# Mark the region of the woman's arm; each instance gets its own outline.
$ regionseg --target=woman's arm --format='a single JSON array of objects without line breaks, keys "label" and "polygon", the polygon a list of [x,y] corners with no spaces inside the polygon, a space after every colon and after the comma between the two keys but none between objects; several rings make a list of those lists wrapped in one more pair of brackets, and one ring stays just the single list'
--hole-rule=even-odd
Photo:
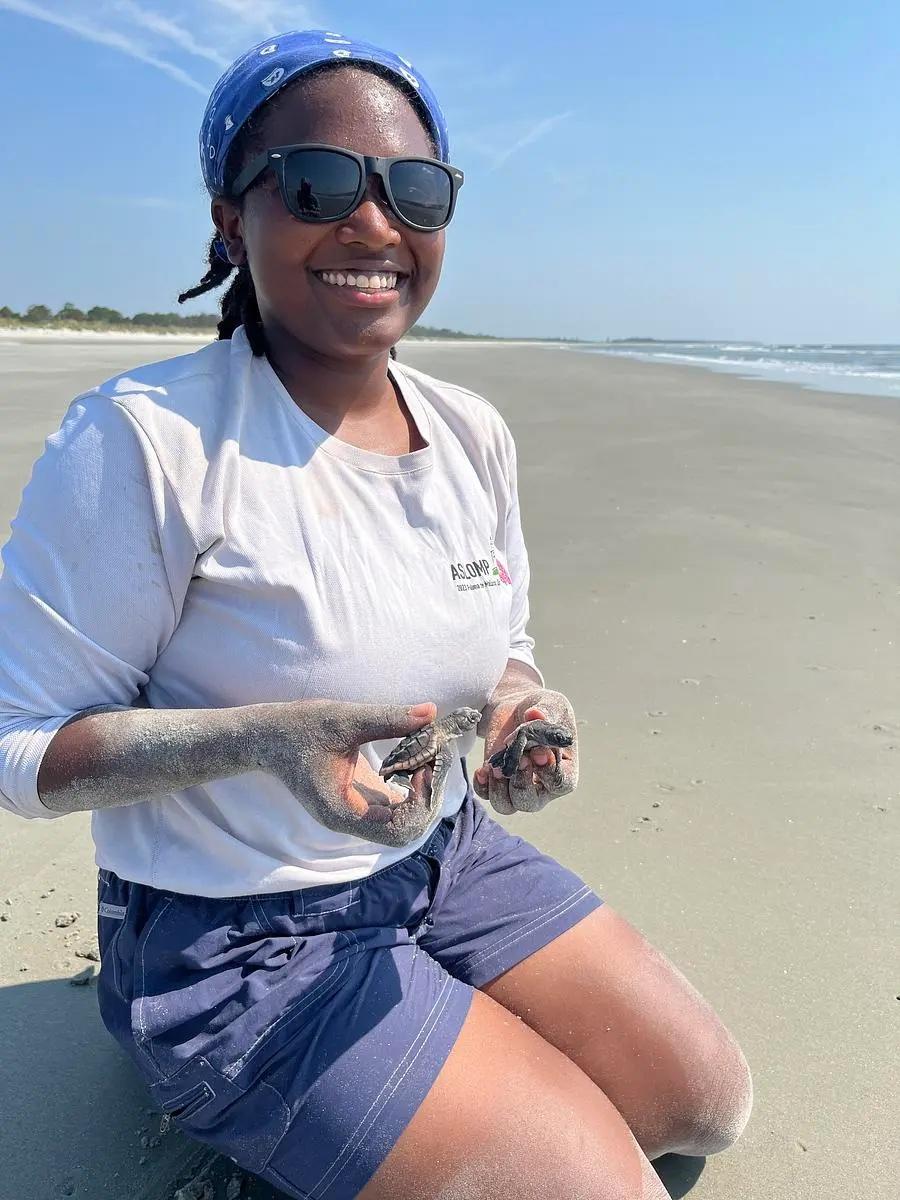
[{"label": "woman's arm", "polygon": [[154,710],[147,708],[114,709],[106,708],[79,714],[57,731],[46,750],[39,769],[37,784],[41,803],[58,814],[126,806],[163,794],[260,768],[261,747],[272,737],[275,724],[274,713],[263,715],[258,709],[275,709],[270,705],[220,709]]},{"label": "woman's arm", "polygon": [[[276,776],[321,823],[332,829],[377,841],[403,845],[425,830],[433,814],[421,795],[409,801],[405,791],[386,782],[358,755],[359,747],[369,741],[407,736],[436,716],[434,704],[403,707],[312,700],[243,706],[229,709],[155,710],[144,708],[94,710],[76,717],[57,731],[45,752],[37,778],[41,803],[57,814],[129,805],[163,794],[248,771],[264,770]],[[403,822],[396,821],[402,804]]]},{"label": "woman's arm", "polygon": [[68,812],[131,804],[175,790],[248,771],[263,770],[275,775],[325,826],[389,845],[404,845],[426,827],[433,814],[417,791],[411,796],[380,778],[357,751],[365,741],[405,736],[434,717],[434,705],[415,710],[313,701],[253,705],[241,708],[176,710],[135,707],[155,662],[177,627],[201,546],[143,428],[116,401],[94,392],[76,400],[34,467],[3,555],[5,569],[0,577],[0,806],[28,818],[57,818]]}]

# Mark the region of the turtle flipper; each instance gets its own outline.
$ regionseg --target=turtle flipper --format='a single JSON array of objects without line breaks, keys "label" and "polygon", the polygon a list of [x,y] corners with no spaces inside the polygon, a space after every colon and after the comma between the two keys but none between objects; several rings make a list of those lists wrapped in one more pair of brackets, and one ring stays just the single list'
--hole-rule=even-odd
[{"label": "turtle flipper", "polygon": [[540,747],[546,747],[554,750],[572,745],[574,740],[564,726],[551,723],[543,719],[536,719],[517,726],[513,740],[508,747],[493,754],[489,760],[490,766],[500,768],[505,778],[511,778],[519,768],[519,761],[524,751]]},{"label": "turtle flipper", "polygon": [[519,768],[519,761],[523,752],[527,736],[527,723],[519,726],[509,746],[493,754],[489,761],[491,766],[500,769],[504,777],[511,778]]}]

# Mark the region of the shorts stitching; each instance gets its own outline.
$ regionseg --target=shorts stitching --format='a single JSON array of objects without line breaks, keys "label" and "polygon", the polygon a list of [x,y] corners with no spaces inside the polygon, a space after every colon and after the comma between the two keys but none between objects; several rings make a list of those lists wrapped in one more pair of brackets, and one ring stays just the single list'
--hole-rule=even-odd
[{"label": "shorts stitching", "polygon": [[138,988],[137,1009],[139,1036],[137,1043],[148,1055],[154,1066],[158,1065],[149,1043],[144,1024],[144,1003],[146,998],[144,994],[145,980],[145,952],[153,931],[161,918],[168,910],[174,900],[170,896],[160,908],[150,925],[144,937],[139,961],[140,965],[140,983]]},{"label": "shorts stitching", "polygon": [[289,1180],[274,1167],[267,1166],[261,1174],[266,1178],[277,1184],[279,1188],[287,1194],[295,1196],[300,1200],[311,1200],[310,1194],[305,1191],[301,1191],[293,1181]]},{"label": "shorts stitching", "polygon": [[563,914],[576,904],[579,900],[590,894],[591,889],[585,885],[580,889],[556,904],[547,912],[541,914],[505,937],[493,943],[487,948],[466,956],[457,963],[457,969],[469,969],[539,929]]},{"label": "shorts stitching", "polygon": [[[318,1200],[330,1190],[336,1180],[353,1160],[382,1110],[396,1092],[426,1046],[448,1004],[455,980],[448,976],[444,981],[442,988],[428,1016],[404,1055],[373,1101],[368,1110],[332,1164],[309,1192],[310,1200]],[[326,1183],[325,1193],[318,1191]],[[416,1041],[421,1042],[416,1049]]]},{"label": "shorts stitching", "polygon": [[233,1079],[244,1067],[266,1038],[287,1021],[299,1015],[315,1001],[332,980],[340,977],[348,967],[351,959],[357,955],[360,949],[359,942],[351,930],[344,935],[353,942],[353,952],[340,960],[320,979],[316,987],[290,1007],[260,1033],[253,1043],[235,1063],[230,1064],[223,1072],[226,1078]]},{"label": "shorts stitching", "polygon": [[361,903],[361,897],[357,887],[356,893],[353,899],[349,900],[347,904],[327,909],[322,909],[314,911],[308,911],[304,908],[303,913],[299,915],[305,918],[324,916],[347,911],[350,908]]},{"label": "shorts stitching", "polygon": [[256,1086],[272,1092],[278,1100],[283,1115],[282,1126],[282,1132],[273,1146],[260,1170],[265,1170],[283,1140],[291,1125],[292,1119],[291,1110],[284,1097],[275,1087],[264,1080],[259,1080]]},{"label": "shorts stitching", "polygon": [[267,923],[257,906],[255,897],[251,896],[249,899],[250,907],[261,933],[265,932]]}]

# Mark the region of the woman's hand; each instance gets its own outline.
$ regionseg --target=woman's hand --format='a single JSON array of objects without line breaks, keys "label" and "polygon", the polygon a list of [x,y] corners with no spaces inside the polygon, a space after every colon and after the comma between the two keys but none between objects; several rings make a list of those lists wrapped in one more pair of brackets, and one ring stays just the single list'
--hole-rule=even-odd
[{"label": "woman's hand", "polygon": [[[577,732],[574,712],[568,699],[562,693],[542,688],[534,688],[499,701],[488,715],[485,730],[485,762],[474,772],[473,783],[476,794],[501,814],[508,815],[516,811],[538,812],[551,800],[569,793],[577,786],[578,776]],[[510,778],[505,778],[499,768],[492,768],[489,763],[491,755],[511,744],[518,727],[525,721],[545,719],[562,726],[574,738],[571,747],[555,748],[538,746],[526,751],[521,758],[517,772]]]},{"label": "woman's hand", "polygon": [[436,706],[429,702],[410,707],[380,705],[320,700],[313,700],[261,706],[258,736],[259,767],[276,776],[320,823],[335,831],[393,847],[406,845],[424,833],[434,818],[429,765],[413,773],[410,792],[381,777],[359,753],[360,746],[371,741],[404,737],[436,719]]}]

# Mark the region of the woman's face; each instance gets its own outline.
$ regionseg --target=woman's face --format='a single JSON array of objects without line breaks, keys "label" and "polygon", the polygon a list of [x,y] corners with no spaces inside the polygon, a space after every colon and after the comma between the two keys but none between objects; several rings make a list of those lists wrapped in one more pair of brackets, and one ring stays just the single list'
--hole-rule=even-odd
[{"label": "woman's face", "polygon": [[[249,262],[263,322],[268,332],[282,332],[313,352],[329,358],[362,358],[386,352],[410,329],[427,306],[438,283],[445,244],[444,231],[422,232],[408,228],[389,210],[378,180],[370,178],[365,198],[350,216],[338,222],[311,224],[295,218],[284,208],[273,173],[269,171],[244,196],[242,209],[225,200],[213,201],[213,218],[236,265]],[[274,101],[261,129],[265,147],[316,141],[375,156],[409,155],[434,157],[433,146],[418,116],[406,98],[390,83],[366,71],[349,67],[327,72],[299,85]],[[354,267],[380,272],[397,269],[401,274],[394,300],[376,308],[353,302],[349,289],[322,281],[317,271],[344,271]]]}]

